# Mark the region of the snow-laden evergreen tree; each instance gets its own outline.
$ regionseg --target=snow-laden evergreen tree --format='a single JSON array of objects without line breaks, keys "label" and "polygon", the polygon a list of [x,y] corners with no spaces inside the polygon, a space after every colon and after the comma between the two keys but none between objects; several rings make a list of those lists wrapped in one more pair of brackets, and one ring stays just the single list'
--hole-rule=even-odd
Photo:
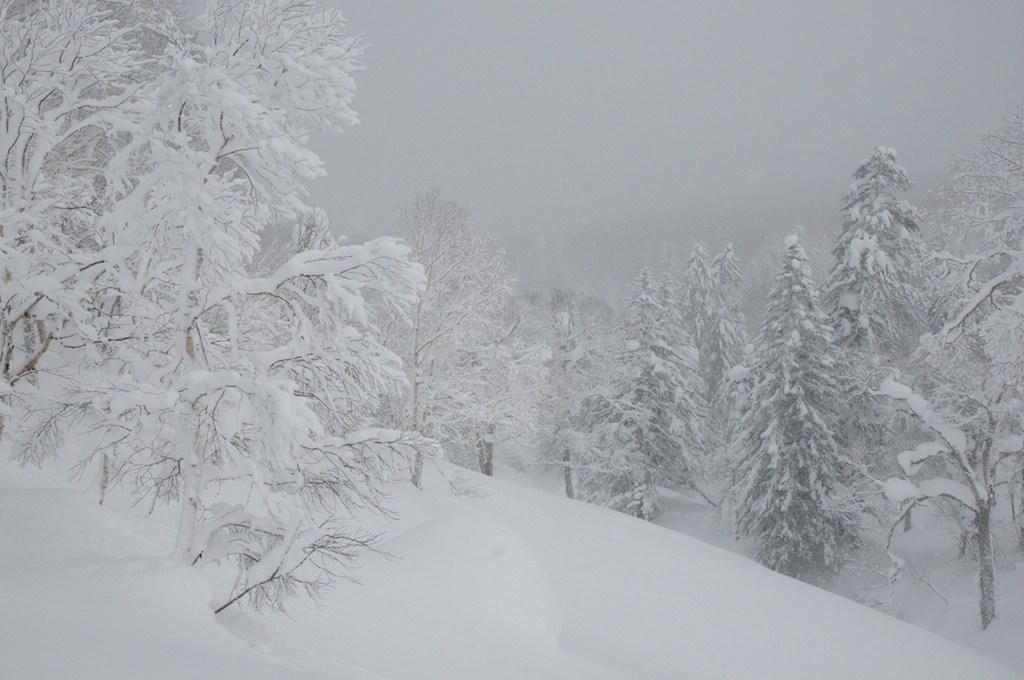
[{"label": "snow-laden evergreen tree", "polygon": [[[699,241],[694,244],[679,282],[679,288],[681,318],[698,351],[703,354],[711,339],[712,328],[716,314],[716,285],[709,256],[703,243]],[[703,367],[703,359],[701,372],[707,388],[708,369]]]},{"label": "snow-laden evergreen tree", "polygon": [[837,341],[842,347],[864,353],[870,360],[874,356],[903,359],[914,349],[922,321],[923,300],[912,279],[922,252],[919,213],[907,201],[897,198],[896,192],[909,190],[911,185],[904,168],[897,164],[895,151],[881,146],[853,172],[854,181],[843,198],[843,222],[837,244],[833,250],[834,262],[824,287],[822,297],[823,306],[833,319]]},{"label": "snow-laden evergreen tree", "polygon": [[829,319],[820,306],[803,249],[794,235],[786,239],[783,261],[768,297],[766,313],[757,341],[752,369],[754,385],[742,423],[743,479],[737,509],[737,529],[740,534],[754,537],[758,543],[757,560],[771,569],[812,582],[841,567],[847,554],[858,542],[858,519],[848,500],[851,475],[834,432],[845,402],[836,376],[838,351],[832,341]]},{"label": "snow-laden evergreen tree", "polygon": [[739,298],[739,287],[742,282],[737,260],[731,244],[727,243],[719,254],[710,260],[703,244],[699,242],[694,245],[680,281],[680,317],[683,325],[691,334],[699,355],[700,372],[705,386],[705,399],[711,407],[714,429],[720,433],[725,431],[724,413],[727,409],[727,372],[734,366],[740,363],[747,340],[744,316]]},{"label": "snow-laden evergreen tree", "polygon": [[[679,312],[679,305],[670,280],[666,279],[657,284],[655,301],[662,311],[660,323],[652,324],[651,346],[654,356],[665,363],[664,386],[674,385],[674,389],[664,391],[674,401],[675,421],[671,430],[676,432],[684,454],[681,460],[685,463],[678,484],[704,495],[702,482],[705,475],[705,460],[709,445],[709,407],[705,398],[706,388],[701,378],[699,356],[693,341]],[[651,376],[657,376],[660,372],[655,363],[648,369]]]},{"label": "snow-laden evergreen tree", "polygon": [[923,249],[919,215],[916,209],[895,194],[911,189],[905,169],[897,164],[894,150],[880,147],[854,171],[854,180],[843,199],[843,224],[833,252],[833,263],[822,294],[823,305],[831,317],[837,344],[844,350],[844,369],[851,392],[850,406],[841,429],[853,457],[870,469],[887,474],[893,472],[890,451],[893,413],[890,405],[873,394],[889,367],[896,366],[903,369],[923,329],[922,314],[926,306],[915,277],[920,274]]},{"label": "snow-laden evergreen tree", "polygon": [[[251,273],[262,230],[272,223],[306,216],[304,181],[323,175],[322,162],[307,146],[310,131],[337,132],[354,121],[352,73],[361,69],[359,40],[346,36],[342,16],[306,0],[214,0],[194,29],[169,25],[165,51],[150,78],[131,91],[115,154],[101,158],[108,206],[93,230],[110,243],[96,301],[104,316],[92,326],[107,348],[76,399],[92,409],[87,425],[103,439],[97,451],[111,457],[111,478],[151,501],[181,504],[173,559],[195,566],[235,563],[239,575],[217,610],[239,601],[277,607],[294,590],[318,593],[369,538],[344,522],[359,508],[379,508],[392,456],[407,456],[407,434],[380,430],[373,416],[405,384],[399,359],[380,344],[367,296],[386,306],[409,308],[422,281],[422,271],[408,260],[409,248],[389,238],[349,247],[325,234],[293,241],[307,246],[264,274]],[[100,321],[115,326],[117,333],[99,328]]]},{"label": "snow-laden evergreen tree", "polygon": [[735,459],[729,443],[735,440],[740,413],[738,408],[743,389],[743,382],[735,379],[733,369],[743,364],[749,340],[740,298],[740,288],[743,280],[731,242],[726,244],[712,261],[711,272],[715,286],[713,292],[714,300],[712,321],[708,327],[709,340],[700,361],[706,368],[704,375],[708,383],[709,429],[715,451],[713,462],[715,481],[724,488],[731,486]]},{"label": "snow-laden evergreen tree", "polygon": [[693,490],[703,494],[702,466],[704,453],[704,430],[707,411],[695,350],[673,324],[666,303],[647,270],[643,269],[638,276],[624,315],[621,337],[624,346],[611,384],[590,398],[588,418],[593,435],[585,463],[586,473],[581,475],[584,498],[644,519],[652,519],[659,510],[658,486]]},{"label": "snow-laden evergreen tree", "polygon": [[727,243],[710,263],[710,289],[704,292],[705,304],[697,325],[703,329],[704,340],[698,348],[701,352],[702,374],[706,383],[708,401],[717,411],[724,406],[725,397],[722,393],[727,372],[741,362],[744,348],[748,341],[745,327],[746,323],[739,303],[739,289],[742,279],[731,243]]}]

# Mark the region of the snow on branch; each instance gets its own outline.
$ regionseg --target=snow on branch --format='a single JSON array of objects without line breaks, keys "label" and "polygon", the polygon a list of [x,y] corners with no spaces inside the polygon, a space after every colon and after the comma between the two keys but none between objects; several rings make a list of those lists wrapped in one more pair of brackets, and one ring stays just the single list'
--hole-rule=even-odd
[{"label": "snow on branch", "polygon": [[967,450],[968,444],[968,436],[964,431],[950,424],[941,417],[924,397],[916,393],[908,386],[895,380],[891,375],[882,381],[878,392],[905,404],[924,424],[941,438],[951,452],[961,453]]}]

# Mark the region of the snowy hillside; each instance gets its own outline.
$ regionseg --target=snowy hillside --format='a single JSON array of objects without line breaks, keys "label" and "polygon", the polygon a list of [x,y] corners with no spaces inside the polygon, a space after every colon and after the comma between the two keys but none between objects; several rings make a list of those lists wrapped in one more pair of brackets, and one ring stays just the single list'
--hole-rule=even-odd
[{"label": "snowy hillside", "polygon": [[378,527],[386,532],[380,553],[366,556],[357,575],[363,585],[345,582],[331,592],[321,607],[296,599],[286,615],[262,615],[238,609],[214,618],[208,607],[212,585],[208,578],[159,558],[172,550],[173,530],[136,512],[101,508],[88,492],[60,488],[55,474],[4,468],[0,476],[0,577],[0,629],[4,678],[132,678],[585,678],[1014,678],[1016,674],[963,648],[890,617],[768,571],[750,561],[673,532],[616,513],[468,473],[445,469],[468,493],[454,495],[439,471],[428,469],[423,492],[399,483],[393,503],[401,519]]}]

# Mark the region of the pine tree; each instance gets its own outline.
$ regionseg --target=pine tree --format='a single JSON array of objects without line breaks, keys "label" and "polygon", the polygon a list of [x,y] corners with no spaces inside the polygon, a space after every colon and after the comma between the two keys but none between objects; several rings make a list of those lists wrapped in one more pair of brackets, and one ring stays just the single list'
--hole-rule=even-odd
[{"label": "pine tree", "polygon": [[741,308],[740,289],[742,278],[732,244],[727,243],[712,261],[711,272],[714,283],[714,303],[710,309],[714,314],[713,322],[709,327],[709,341],[701,360],[706,366],[705,379],[708,383],[708,403],[710,411],[709,428],[716,452],[713,462],[716,482],[731,485],[735,460],[731,454],[730,443],[735,439],[739,415],[737,407],[742,394],[742,384],[729,378],[731,370],[743,363],[748,342],[745,318]]},{"label": "pine tree", "polygon": [[908,191],[911,186],[905,170],[897,164],[895,151],[879,146],[873,155],[862,163],[853,174],[854,180],[843,199],[844,220],[837,244],[833,251],[834,264],[823,291],[823,305],[833,319],[837,340],[841,346],[871,355],[899,358],[906,357],[913,348],[921,328],[922,301],[911,280],[921,252],[920,216],[914,207],[894,195],[896,191]]},{"label": "pine tree", "polygon": [[812,581],[841,567],[845,554],[859,541],[856,515],[844,506],[849,480],[847,463],[842,459],[834,431],[842,401],[836,377],[836,352],[827,318],[819,305],[804,251],[795,236],[788,237],[783,262],[767,300],[765,317],[757,342],[753,370],[756,381],[743,422],[744,479],[737,514],[737,530],[758,540],[757,561],[777,571]]},{"label": "pine tree", "polygon": [[652,519],[658,512],[658,485],[701,491],[700,468],[703,451],[703,431],[706,407],[694,349],[677,343],[667,319],[662,298],[645,268],[637,277],[623,327],[625,346],[617,377],[607,392],[598,394],[592,399],[590,416],[595,436],[584,486],[586,499],[602,503],[641,518]]},{"label": "pine tree", "polygon": [[[704,356],[711,340],[714,312],[716,286],[708,254],[704,244],[698,241],[693,246],[680,282],[680,301],[681,317],[689,332],[699,353]],[[702,374],[707,384],[708,372],[702,359]]]},{"label": "pine tree", "polygon": [[666,370],[665,394],[674,404],[675,431],[684,452],[690,453],[682,459],[686,466],[681,470],[682,486],[700,492],[700,485],[694,482],[703,475],[700,471],[703,466],[701,459],[707,451],[709,443],[708,421],[710,416],[708,403],[705,398],[706,387],[701,377],[698,352],[678,312],[679,306],[672,289],[670,281],[664,280],[659,284],[655,299],[662,312],[662,316],[655,330],[660,332],[659,340],[652,342],[653,355],[664,362]]},{"label": "pine tree", "polygon": [[873,394],[884,375],[883,367],[903,364],[913,350],[923,328],[922,315],[926,305],[913,280],[920,268],[923,249],[918,212],[907,202],[896,197],[896,192],[909,190],[911,185],[905,170],[896,163],[896,153],[891,149],[880,147],[854,171],[854,180],[843,199],[844,220],[833,254],[833,264],[822,295],[824,308],[831,315],[836,342],[845,351],[843,373],[849,378],[850,404],[841,431],[855,457],[877,472],[891,472],[892,463],[888,450],[893,409],[891,405]]}]

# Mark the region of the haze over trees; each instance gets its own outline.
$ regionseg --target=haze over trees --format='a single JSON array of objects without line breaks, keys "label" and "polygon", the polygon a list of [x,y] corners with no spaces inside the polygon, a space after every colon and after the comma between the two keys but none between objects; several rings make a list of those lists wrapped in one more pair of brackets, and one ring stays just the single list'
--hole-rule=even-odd
[{"label": "haze over trees", "polygon": [[[193,25],[182,6],[154,21],[155,7],[88,0],[6,3],[0,13],[0,438],[21,463],[58,462],[81,476],[93,476],[99,503],[115,488],[144,507],[171,506],[177,517],[172,559],[190,569],[233,569],[234,582],[211,607],[281,608],[292,594],[320,595],[375,540],[362,518],[390,514],[389,493],[399,484],[423,487],[425,465],[441,458],[481,473],[549,479],[568,497],[657,522],[669,506],[713,508],[724,529],[754,541],[758,563],[784,574],[829,587],[848,566],[885,572],[888,585],[909,571],[896,530],[915,512],[944,516],[956,530],[959,554],[977,565],[981,628],[997,619],[996,562],[1024,560],[1024,108],[981,137],[980,147],[954,160],[940,213],[927,217],[900,197],[911,185],[893,150],[879,146],[855,171],[835,224],[817,226],[837,235],[819,297],[803,237],[790,236],[772,254],[772,279],[741,263],[730,243],[712,256],[698,240],[682,266],[671,257],[637,272],[627,295],[608,299],[565,287],[524,293],[494,242],[461,204],[433,189],[398,207],[393,236],[349,245],[306,200],[306,184],[324,172],[309,135],[339,133],[358,121],[351,104],[364,49],[338,12],[308,0],[213,1]],[[740,287],[744,279],[767,292],[756,338],[750,338]],[[547,252],[550,268],[571,254]],[[271,246],[270,232],[290,235]]]}]

